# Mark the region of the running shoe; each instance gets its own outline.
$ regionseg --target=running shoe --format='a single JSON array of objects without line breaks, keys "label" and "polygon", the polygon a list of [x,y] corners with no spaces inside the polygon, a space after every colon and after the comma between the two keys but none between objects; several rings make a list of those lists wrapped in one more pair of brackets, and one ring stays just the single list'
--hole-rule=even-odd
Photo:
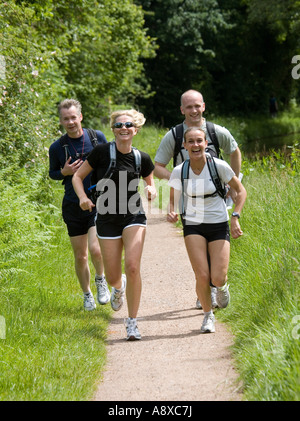
[{"label": "running shoe", "polygon": [[126,275],[122,275],[122,286],[120,290],[117,289],[113,287],[112,290],[111,299],[110,297],[111,306],[114,311],[119,311],[123,305],[126,287]]},{"label": "running shoe", "polygon": [[216,299],[217,289],[216,287],[211,287],[211,296],[212,308],[218,308],[218,304]]},{"label": "running shoe", "polygon": [[[218,306],[216,298],[217,288],[215,287],[211,287],[211,296],[212,308],[218,308]],[[197,299],[196,302],[196,308],[198,309],[202,309],[202,305],[199,299]]]},{"label": "running shoe", "polygon": [[104,305],[108,303],[110,300],[110,292],[104,275],[103,274],[102,278],[95,278],[95,282],[97,290],[97,299],[100,305]]},{"label": "running shoe", "polygon": [[202,307],[201,303],[199,299],[197,299],[196,302],[196,308],[198,309],[202,309]]},{"label": "running shoe", "polygon": [[93,295],[91,292],[89,293],[84,294],[84,309],[88,311],[91,311],[95,309],[96,307],[96,306]]},{"label": "running shoe", "polygon": [[136,319],[130,318],[128,318],[126,322],[127,338],[126,340],[129,341],[141,340],[141,336],[137,326],[137,322]]},{"label": "running shoe", "polygon": [[215,317],[213,313],[211,311],[210,313],[205,315],[204,318],[201,328],[201,333],[214,333],[215,331]]},{"label": "running shoe", "polygon": [[216,298],[219,308],[226,308],[228,305],[230,301],[229,287],[226,282],[226,284],[222,287],[218,287],[217,289]]}]

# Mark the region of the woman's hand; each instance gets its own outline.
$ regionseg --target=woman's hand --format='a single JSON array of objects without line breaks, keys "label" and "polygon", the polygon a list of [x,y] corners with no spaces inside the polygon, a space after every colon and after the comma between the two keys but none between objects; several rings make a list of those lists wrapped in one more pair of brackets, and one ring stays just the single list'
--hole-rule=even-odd
[{"label": "woman's hand", "polygon": [[171,223],[176,223],[178,220],[178,214],[176,212],[172,211],[171,213],[170,211],[167,215],[167,221]]},{"label": "woman's hand", "polygon": [[157,194],[156,189],[154,185],[148,185],[144,188],[145,196],[146,196],[148,200],[154,200],[156,198]]},{"label": "woman's hand", "polygon": [[79,203],[80,207],[83,211],[88,210],[91,212],[95,205],[86,195],[85,197],[81,198]]},{"label": "woman's hand", "polygon": [[243,231],[241,230],[238,218],[234,217],[232,217],[231,220],[231,225],[230,230],[231,228],[231,234],[232,238],[236,239],[243,235]]}]

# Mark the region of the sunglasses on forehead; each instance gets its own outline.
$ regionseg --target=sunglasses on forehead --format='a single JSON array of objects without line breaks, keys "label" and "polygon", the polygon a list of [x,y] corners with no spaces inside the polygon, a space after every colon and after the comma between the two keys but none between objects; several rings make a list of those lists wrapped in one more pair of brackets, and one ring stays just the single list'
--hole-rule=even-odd
[{"label": "sunglasses on forehead", "polygon": [[126,128],[130,128],[135,127],[133,123],[132,122],[128,122],[122,123],[123,122],[118,122],[113,124],[113,128],[115,128],[119,129],[123,127],[124,125]]}]

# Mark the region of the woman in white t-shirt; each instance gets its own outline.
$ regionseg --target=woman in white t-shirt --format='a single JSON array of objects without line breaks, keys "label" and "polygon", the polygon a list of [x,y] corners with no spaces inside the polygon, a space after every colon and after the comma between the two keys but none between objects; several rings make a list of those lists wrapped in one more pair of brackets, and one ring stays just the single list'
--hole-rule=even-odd
[{"label": "woman in white t-shirt", "polygon": [[[196,278],[196,293],[202,305],[205,315],[201,329],[202,333],[215,331],[211,299],[210,282],[217,287],[217,303],[220,308],[226,307],[230,299],[227,282],[227,273],[229,264],[230,250],[229,217],[224,199],[217,193],[208,168],[205,150],[207,146],[205,132],[197,127],[189,127],[184,134],[184,147],[188,151],[190,163],[188,179],[184,181],[184,211],[180,211],[182,220],[185,244]],[[237,238],[243,234],[239,223],[240,213],[246,200],[247,192],[231,168],[225,161],[215,158],[215,162],[220,179],[223,183],[227,184],[237,192],[235,206],[235,210],[232,214],[230,231],[233,238]],[[182,184],[181,173],[183,163],[174,168],[168,183],[171,187],[169,209],[167,220],[173,223],[178,220],[177,207],[182,197]]]}]

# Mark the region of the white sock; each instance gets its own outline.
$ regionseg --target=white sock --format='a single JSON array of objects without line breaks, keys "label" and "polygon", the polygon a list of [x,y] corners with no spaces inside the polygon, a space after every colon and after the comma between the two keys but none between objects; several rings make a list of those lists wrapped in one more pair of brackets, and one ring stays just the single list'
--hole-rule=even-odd
[{"label": "white sock", "polygon": [[211,310],[208,312],[204,312],[205,317],[206,316],[211,315],[213,315],[213,311]]},{"label": "white sock", "polygon": [[85,295],[87,296],[91,294],[91,291],[87,291],[89,292],[84,292],[84,296]]}]

